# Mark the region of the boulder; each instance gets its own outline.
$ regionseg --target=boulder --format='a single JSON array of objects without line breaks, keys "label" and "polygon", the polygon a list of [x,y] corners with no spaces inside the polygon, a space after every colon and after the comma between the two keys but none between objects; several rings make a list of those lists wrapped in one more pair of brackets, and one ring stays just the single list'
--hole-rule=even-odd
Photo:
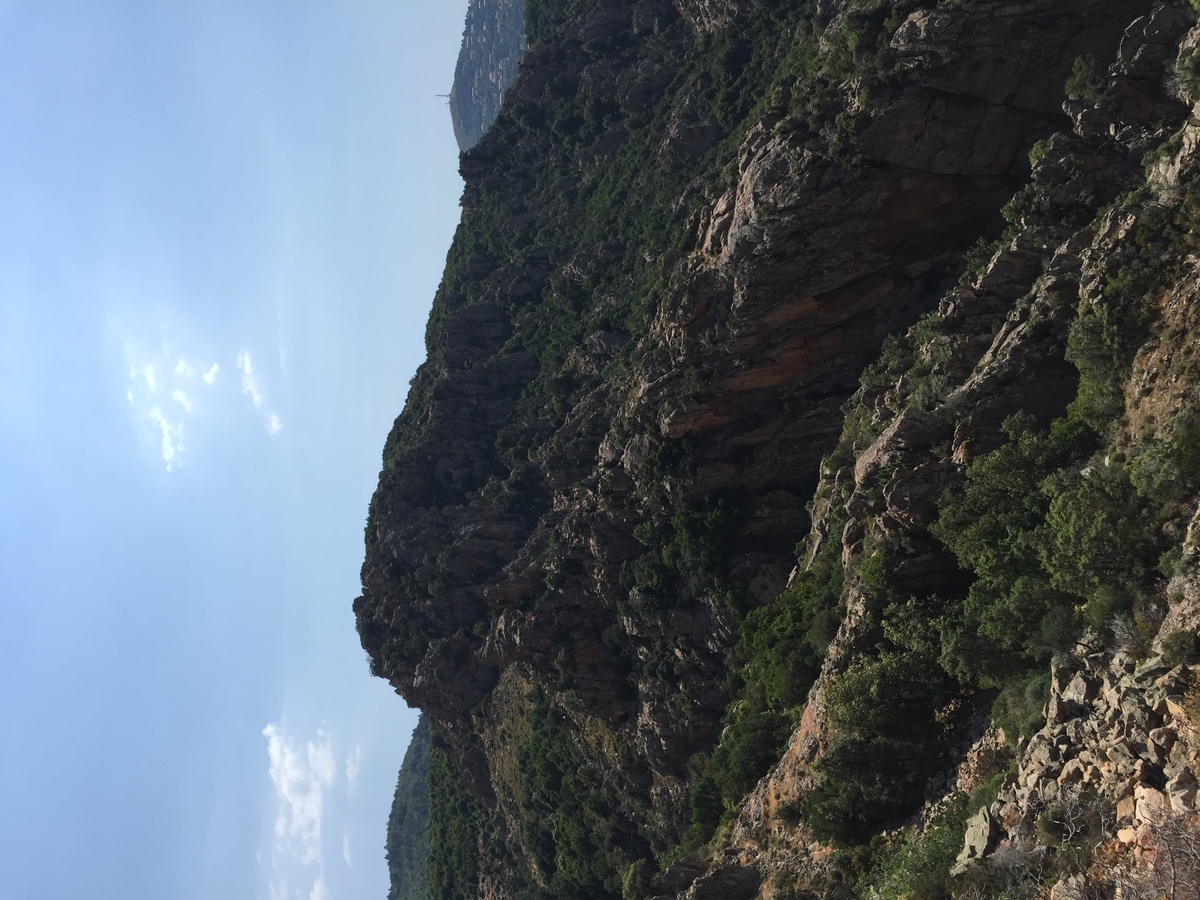
[{"label": "boulder", "polygon": [[955,864],[951,871],[955,875],[960,875],[966,872],[972,863],[985,857],[994,850],[999,831],[997,822],[993,819],[988,809],[984,806],[968,820],[964,841],[964,847],[956,859]]},{"label": "boulder", "polygon": [[667,867],[656,879],[659,889],[673,897],[687,889],[700,877],[706,873],[708,867],[699,860],[692,858],[684,858]]},{"label": "boulder", "polygon": [[1192,770],[1186,769],[1167,781],[1164,790],[1165,794],[1169,801],[1171,811],[1177,815],[1195,812],[1197,807],[1196,802],[1198,786],[1196,777]]},{"label": "boulder", "polygon": [[732,866],[719,868],[697,879],[685,896],[689,900],[749,900],[757,896],[762,879],[758,869],[752,866]]},{"label": "boulder", "polygon": [[1134,789],[1134,798],[1136,806],[1135,817],[1136,821],[1141,824],[1161,824],[1170,816],[1171,808],[1166,796],[1160,791],[1145,784],[1137,784]]}]

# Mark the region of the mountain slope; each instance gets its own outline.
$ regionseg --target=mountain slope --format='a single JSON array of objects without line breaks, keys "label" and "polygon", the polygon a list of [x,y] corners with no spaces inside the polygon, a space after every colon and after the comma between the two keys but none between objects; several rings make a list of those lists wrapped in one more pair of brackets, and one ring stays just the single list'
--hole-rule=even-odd
[{"label": "mountain slope", "polygon": [[[428,355],[389,440],[368,520],[358,629],[375,671],[431,720],[432,893],[445,897],[774,896],[831,889],[883,895],[919,870],[933,895],[993,876],[995,847],[1047,880],[1082,876],[1089,861],[1052,838],[1074,784],[1114,805],[1134,797],[1121,848],[1155,840],[1146,802],[1186,817],[1189,802],[1188,669],[1157,671],[1156,651],[1186,662],[1195,634],[1191,522],[1197,487],[1191,280],[1194,13],[1189,7],[1105,2],[550,2],[527,4],[528,51],[495,125],[462,160],[464,213],[427,330]],[[1086,703],[1106,723],[1169,674],[1159,706],[1123,729],[1128,761],[1079,720]],[[1064,782],[1058,741],[1068,726],[1096,744]],[[975,805],[989,805],[983,842],[949,875]],[[1129,658],[1102,678],[1115,646]],[[1072,693],[1076,670],[1094,687]]]},{"label": "mountain slope", "polygon": [[429,730],[427,721],[421,719],[413,733],[400,770],[388,823],[386,852],[391,884],[387,900],[427,900],[430,896],[428,877],[429,857],[429,799],[428,780]]}]

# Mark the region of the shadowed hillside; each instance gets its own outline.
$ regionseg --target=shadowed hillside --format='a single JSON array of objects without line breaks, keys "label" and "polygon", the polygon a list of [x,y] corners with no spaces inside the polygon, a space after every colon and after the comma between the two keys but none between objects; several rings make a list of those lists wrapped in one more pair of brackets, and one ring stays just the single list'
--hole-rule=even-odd
[{"label": "shadowed hillside", "polygon": [[463,215],[426,330],[428,354],[387,442],[367,522],[357,629],[376,673],[429,720],[429,889],[433,897],[576,898],[1037,897],[1197,897],[1200,610],[1200,362],[1197,299],[1199,29],[1192,5],[1114,0],[590,0],[528,0],[525,10],[526,53],[494,124],[461,159]]}]

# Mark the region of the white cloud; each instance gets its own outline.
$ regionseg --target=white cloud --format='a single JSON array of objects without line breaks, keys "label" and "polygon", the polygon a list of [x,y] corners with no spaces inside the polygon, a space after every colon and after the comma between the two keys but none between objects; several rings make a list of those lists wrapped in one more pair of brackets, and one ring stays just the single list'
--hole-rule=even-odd
[{"label": "white cloud", "polygon": [[184,418],[193,412],[193,402],[183,389],[185,378],[192,374],[185,360],[172,354],[166,344],[148,356],[127,342],[126,347],[129,379],[125,395],[137,418],[145,440],[156,446],[168,473],[183,465],[184,447]]},{"label": "white cloud", "polygon": [[246,350],[238,354],[236,362],[237,367],[242,374],[241,379],[241,389],[242,393],[249,396],[254,406],[261,407],[263,399],[259,391],[253,371],[252,361],[250,355]]},{"label": "white cloud", "polygon": [[350,840],[349,835],[343,835],[342,850],[343,858],[348,868],[353,868]]},{"label": "white cloud", "polygon": [[[147,447],[153,447],[170,473],[184,464],[185,422],[190,443],[195,422],[202,422],[205,430],[222,427],[222,412],[234,402],[238,392],[249,398],[267,434],[274,439],[285,428],[281,416],[266,406],[250,351],[245,349],[235,355],[240,384],[233,381],[227,389],[219,376],[222,367],[216,361],[206,366],[195,361],[204,357],[180,351],[178,343],[165,341],[149,348],[132,338],[125,341],[125,361],[128,373],[125,395],[132,409],[141,439]],[[201,380],[208,386],[220,383],[217,391],[206,391],[199,387]]]},{"label": "white cloud", "polygon": [[[255,409],[262,409],[264,399],[258,383],[250,353],[246,350],[237,355],[236,364],[241,374],[241,393],[249,397]],[[283,427],[283,423],[277,413],[271,412],[265,416],[264,424],[269,436],[274,437],[278,435]]]},{"label": "white cloud", "polygon": [[330,900],[330,895],[323,875],[319,875],[314,883],[308,900]]},{"label": "white cloud", "polygon": [[149,412],[149,417],[158,429],[161,435],[161,453],[168,472],[172,471],[179,462],[178,458],[183,450],[183,422],[175,423],[169,422],[156,405]]},{"label": "white cloud", "polygon": [[345,774],[348,794],[354,791],[361,768],[361,760],[362,754],[361,745],[356,745],[345,761]]},{"label": "white cloud", "polygon": [[316,741],[307,741],[303,748],[276,724],[270,724],[261,732],[268,740],[269,774],[276,790],[278,805],[275,827],[277,851],[297,853],[301,863],[308,865],[320,864],[321,859],[321,841],[325,794],[334,782],[336,768],[328,732],[319,729]]}]

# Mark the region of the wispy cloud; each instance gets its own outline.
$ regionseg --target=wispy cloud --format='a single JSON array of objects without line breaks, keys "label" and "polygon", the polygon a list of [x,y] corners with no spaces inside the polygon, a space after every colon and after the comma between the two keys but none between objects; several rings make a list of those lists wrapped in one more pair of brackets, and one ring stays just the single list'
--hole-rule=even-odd
[{"label": "wispy cloud", "polygon": [[[183,465],[185,452],[185,422],[198,411],[199,401],[194,388],[202,392],[208,390],[197,375],[195,365],[164,341],[151,351],[131,340],[125,340],[125,351],[128,374],[126,397],[143,430],[143,439],[155,446],[168,473]],[[209,370],[214,377],[217,367],[214,362]],[[211,385],[207,375],[201,380]]]},{"label": "wispy cloud", "polygon": [[263,400],[254,373],[252,360],[249,352],[243,351],[237,355],[236,365],[241,374],[241,392],[250,398],[255,407],[261,407]]},{"label": "wispy cloud", "polygon": [[[261,410],[264,405],[264,398],[256,375],[252,358],[248,351],[242,351],[237,356],[236,365],[241,375],[241,393],[249,397],[254,407]],[[278,414],[274,412],[270,412],[265,415],[264,424],[269,436],[274,437],[278,435],[284,426]]]},{"label": "wispy cloud", "polygon": [[161,454],[168,472],[172,471],[178,463],[183,450],[183,426],[182,422],[173,423],[166,418],[158,407],[153,407],[149,412],[149,417],[158,429],[161,435]]},{"label": "wispy cloud", "polygon": [[355,789],[361,768],[361,762],[362,754],[361,745],[356,745],[350,754],[346,758],[344,766],[348,793],[352,793]]},{"label": "wispy cloud", "polygon": [[268,741],[269,775],[275,787],[278,803],[275,825],[276,847],[277,852],[295,854],[304,865],[320,864],[321,859],[321,840],[326,793],[334,782],[336,769],[329,733],[320,729],[315,741],[308,741],[302,746],[273,722],[261,731]]},{"label": "wispy cloud", "polygon": [[163,341],[152,351],[132,340],[125,340],[127,371],[126,397],[142,425],[144,441],[153,442],[168,472],[183,466],[185,423],[208,418],[216,404],[229,404],[237,389],[249,399],[269,436],[274,439],[283,431],[284,423],[280,415],[267,405],[250,350],[243,349],[234,356],[234,364],[240,375],[238,386],[213,388],[220,380],[221,363],[178,352],[171,342]]},{"label": "wispy cloud", "polygon": [[353,867],[352,858],[350,840],[349,835],[343,835],[342,850],[343,858],[348,869]]},{"label": "wispy cloud", "polygon": [[330,900],[330,894],[323,875],[319,875],[314,883],[308,900]]}]

